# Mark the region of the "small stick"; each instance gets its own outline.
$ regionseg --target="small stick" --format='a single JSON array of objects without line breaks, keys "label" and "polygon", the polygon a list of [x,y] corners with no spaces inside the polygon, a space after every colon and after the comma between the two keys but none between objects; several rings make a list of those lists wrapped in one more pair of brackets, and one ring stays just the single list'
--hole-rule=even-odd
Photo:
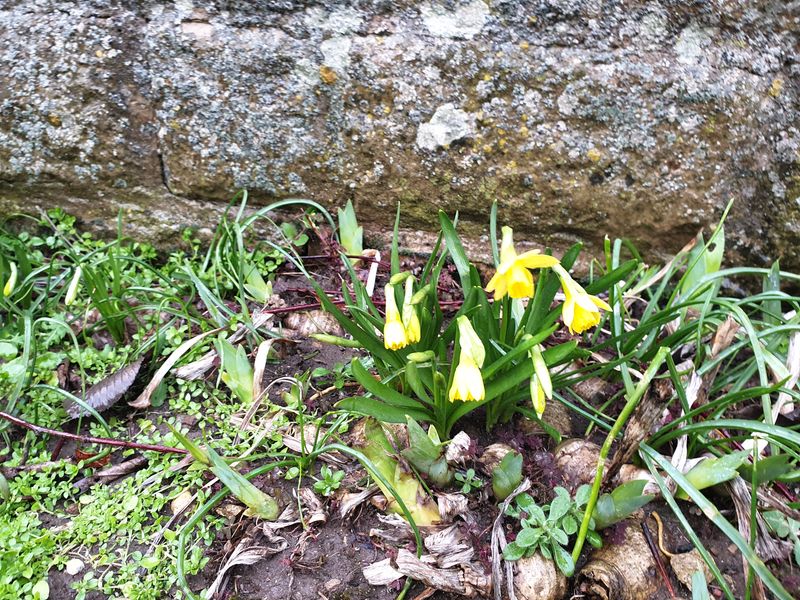
[{"label": "small stick", "polygon": [[664,545],[663,538],[663,523],[659,515],[656,511],[652,511],[650,515],[656,521],[658,529],[658,544],[659,548],[663,554],[667,556],[672,557],[677,555],[667,550]]},{"label": "small stick", "polygon": [[652,538],[651,532],[645,521],[641,521],[641,527],[647,544],[654,558],[658,570],[667,587],[671,599],[675,599],[676,595],[671,583],[661,555]]},{"label": "small stick", "polygon": [[117,447],[154,451],[164,453],[169,453],[188,454],[187,450],[180,448],[166,446],[146,444],[108,438],[101,438],[89,436],[84,436],[47,428],[36,425],[2,411],[0,411],[0,418],[4,419],[19,426],[39,434],[45,434],[60,438],[65,438],[87,443],[93,443]]}]

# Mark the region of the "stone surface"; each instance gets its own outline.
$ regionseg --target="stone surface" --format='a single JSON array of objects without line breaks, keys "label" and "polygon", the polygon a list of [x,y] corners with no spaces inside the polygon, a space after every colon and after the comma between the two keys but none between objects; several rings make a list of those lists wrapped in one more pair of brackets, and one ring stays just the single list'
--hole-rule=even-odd
[{"label": "stone surface", "polygon": [[411,233],[435,228],[435,208],[461,212],[461,224],[478,246],[486,238],[489,204],[497,199],[500,219],[535,244],[562,248],[580,237],[599,248],[605,235],[628,237],[657,258],[676,250],[703,225],[714,222],[729,199],[736,199],[727,231],[734,256],[762,263],[781,256],[785,267],[800,268],[800,142],[798,41],[800,6],[783,0],[712,0],[707,2],[579,0],[434,0],[429,2],[258,0],[209,0],[204,2],[0,0],[0,212],[62,204],[98,227],[122,208],[136,235],[168,237],[187,224],[210,225],[238,188],[248,187],[255,204],[300,195],[334,206],[352,198],[361,219],[374,228],[388,228],[395,203],[402,202],[404,224]]}]

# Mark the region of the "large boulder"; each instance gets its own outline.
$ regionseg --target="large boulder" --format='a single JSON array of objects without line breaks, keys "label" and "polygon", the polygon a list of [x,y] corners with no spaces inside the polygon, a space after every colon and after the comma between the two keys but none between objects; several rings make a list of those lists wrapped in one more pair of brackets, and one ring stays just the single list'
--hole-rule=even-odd
[{"label": "large boulder", "polygon": [[556,0],[361,1],[207,0],[203,2],[0,0],[0,208],[4,212],[61,204],[100,228],[122,209],[135,234],[164,239],[186,225],[212,225],[220,209],[239,188],[248,188],[255,204],[300,195],[335,207],[351,197],[366,226],[387,227],[396,203],[401,201],[405,226],[411,231],[435,229],[435,208],[460,212],[464,230],[477,242],[486,233],[488,208],[496,198],[501,218],[537,244],[562,248],[577,238],[599,247],[605,235],[629,237],[656,258],[676,251],[702,226],[715,222],[729,199],[736,200],[729,223],[729,245],[737,258],[760,262],[781,256],[784,266],[800,268],[800,121],[797,3],[783,0],[646,1]]}]

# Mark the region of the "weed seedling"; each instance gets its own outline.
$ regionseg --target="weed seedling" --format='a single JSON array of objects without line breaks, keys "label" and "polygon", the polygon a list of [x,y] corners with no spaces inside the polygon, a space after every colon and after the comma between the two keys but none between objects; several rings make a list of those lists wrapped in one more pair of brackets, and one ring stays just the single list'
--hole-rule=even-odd
[{"label": "weed seedling", "polygon": [[313,486],[314,490],[324,496],[328,497],[339,488],[345,475],[345,471],[335,470],[331,469],[328,465],[323,465],[320,470],[321,479],[317,480]]},{"label": "weed seedling", "polygon": [[483,487],[483,482],[480,478],[476,476],[474,469],[470,468],[464,472],[457,472],[455,475],[455,480],[462,484],[461,493],[468,494]]}]

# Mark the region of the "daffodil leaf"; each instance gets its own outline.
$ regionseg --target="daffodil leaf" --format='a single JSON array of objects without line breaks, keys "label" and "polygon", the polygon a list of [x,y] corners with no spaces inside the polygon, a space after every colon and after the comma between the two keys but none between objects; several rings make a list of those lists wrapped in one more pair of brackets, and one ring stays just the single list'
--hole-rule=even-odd
[{"label": "daffodil leaf", "polygon": [[404,395],[387,385],[382,383],[375,379],[356,357],[351,363],[351,370],[356,380],[369,392],[384,402],[397,407],[421,410],[423,406],[419,401]]},{"label": "daffodil leaf", "polygon": [[322,306],[325,311],[331,313],[342,328],[361,344],[371,355],[386,364],[399,367],[401,364],[399,357],[385,349],[382,343],[372,333],[368,333],[369,330],[363,328],[343,313],[341,309],[334,304],[327,295],[324,289],[312,278],[308,280],[315,290]]},{"label": "daffodil leaf", "polygon": [[391,247],[391,256],[390,261],[391,273],[395,274],[400,272],[400,265],[398,245],[399,226],[400,216],[400,204],[398,203],[396,211]]},{"label": "daffodil leaf", "polygon": [[631,273],[637,269],[641,262],[632,259],[622,264],[614,270],[591,282],[585,288],[587,293],[595,295],[608,290],[615,284],[625,278]]},{"label": "daffodil leaf", "polygon": [[423,421],[431,420],[432,416],[422,409],[416,408],[398,407],[380,401],[375,398],[360,396],[348,398],[342,400],[336,404],[337,409],[343,410],[347,412],[364,416],[372,417],[386,423],[405,423],[408,416]]},{"label": "daffodil leaf", "polygon": [[500,262],[497,238],[497,201],[494,200],[490,212],[490,240],[494,264],[498,266]]},{"label": "daffodil leaf", "polygon": [[463,247],[452,222],[443,211],[439,211],[439,219],[447,248],[459,274],[463,293],[466,299],[471,286],[470,264]]}]

